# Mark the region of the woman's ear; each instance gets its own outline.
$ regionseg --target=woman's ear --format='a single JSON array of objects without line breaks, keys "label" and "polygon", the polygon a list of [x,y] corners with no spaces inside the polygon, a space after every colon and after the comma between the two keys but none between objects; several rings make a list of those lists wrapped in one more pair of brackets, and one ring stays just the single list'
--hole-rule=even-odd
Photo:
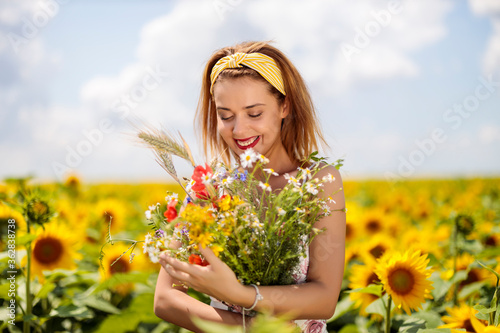
[{"label": "woman's ear", "polygon": [[287,117],[289,113],[289,109],[288,104],[289,106],[288,100],[289,99],[285,98],[281,106],[281,118],[283,119]]}]

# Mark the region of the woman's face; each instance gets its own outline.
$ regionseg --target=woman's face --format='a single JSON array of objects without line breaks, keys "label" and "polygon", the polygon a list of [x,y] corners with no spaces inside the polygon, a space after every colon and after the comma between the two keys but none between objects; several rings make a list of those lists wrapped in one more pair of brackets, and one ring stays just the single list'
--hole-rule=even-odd
[{"label": "woman's face", "polygon": [[242,154],[246,149],[251,148],[270,159],[280,156],[284,151],[280,136],[282,119],[288,115],[288,110],[285,102],[279,105],[277,100],[268,89],[268,85],[264,82],[250,78],[224,79],[214,85],[214,98],[218,122],[218,132],[230,148],[238,155]]}]

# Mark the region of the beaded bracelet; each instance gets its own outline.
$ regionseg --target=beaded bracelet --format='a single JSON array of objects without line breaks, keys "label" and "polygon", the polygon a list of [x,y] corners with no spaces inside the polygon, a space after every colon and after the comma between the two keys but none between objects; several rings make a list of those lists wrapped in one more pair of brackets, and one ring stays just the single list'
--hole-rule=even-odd
[{"label": "beaded bracelet", "polygon": [[257,304],[257,302],[263,300],[263,296],[260,293],[258,287],[254,284],[250,284],[255,288],[256,292],[256,295],[255,300],[253,304],[250,308],[247,308],[243,307],[243,310],[248,311],[250,311],[254,309]]}]

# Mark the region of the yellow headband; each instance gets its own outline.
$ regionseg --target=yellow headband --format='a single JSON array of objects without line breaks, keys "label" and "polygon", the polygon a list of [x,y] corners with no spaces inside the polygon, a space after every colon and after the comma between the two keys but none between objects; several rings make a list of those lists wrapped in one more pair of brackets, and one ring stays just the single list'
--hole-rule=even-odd
[{"label": "yellow headband", "polygon": [[283,80],[280,69],[278,67],[274,59],[262,53],[234,53],[236,54],[229,55],[219,59],[212,69],[210,78],[211,82],[210,92],[213,93],[213,86],[218,76],[224,69],[231,68],[240,68],[245,66],[255,70],[273,86],[284,95],[286,95],[285,93]]}]

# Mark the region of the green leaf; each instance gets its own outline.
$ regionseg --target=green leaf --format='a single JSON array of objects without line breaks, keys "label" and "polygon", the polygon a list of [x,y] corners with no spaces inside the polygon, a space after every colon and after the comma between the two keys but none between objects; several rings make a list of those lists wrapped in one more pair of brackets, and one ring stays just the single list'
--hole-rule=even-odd
[{"label": "green leaf", "polygon": [[334,315],[329,319],[328,318],[327,323],[331,322],[342,316],[348,312],[354,307],[354,302],[349,298],[351,297],[344,297],[343,299],[338,302],[335,311]]},{"label": "green leaf", "polygon": [[451,333],[451,330],[448,328],[434,328],[432,329],[420,329],[416,332],[419,333]]},{"label": "green leaf", "polygon": [[114,332],[114,333],[135,331],[135,330],[139,323],[157,323],[162,321],[154,313],[153,308],[154,298],[154,294],[150,293],[145,293],[135,296],[129,306],[118,314],[113,314],[109,316],[102,322],[100,326],[94,333],[103,333]]},{"label": "green leaf", "polygon": [[18,236],[16,239],[16,244],[17,246],[22,245],[24,246],[33,241],[37,236],[34,234],[23,234],[25,235]]},{"label": "green leaf", "polygon": [[353,324],[349,324],[345,326],[338,332],[341,333],[359,333],[359,331],[357,327],[357,325]]},{"label": "green leaf", "polygon": [[84,318],[88,319],[94,317],[94,313],[84,306],[77,306],[73,304],[68,304],[70,305],[63,305],[58,307],[50,312],[50,316],[57,317],[62,317],[64,318],[69,317]]},{"label": "green leaf", "polygon": [[382,285],[380,285],[370,284],[370,285],[364,288],[359,288],[348,291],[345,292],[348,293],[352,293],[356,292],[365,293],[376,295],[376,296],[381,297],[382,293]]},{"label": "green leaf", "polygon": [[55,283],[45,283],[36,295],[35,298],[36,299],[42,299],[47,298],[49,293],[53,291],[55,289],[56,285]]},{"label": "green leaf", "polygon": [[109,289],[115,286],[125,283],[141,283],[146,285],[148,284],[148,280],[150,273],[132,272],[128,273],[118,273],[114,274],[107,280],[98,285],[92,292],[94,294],[104,290]]},{"label": "green leaf", "polygon": [[425,321],[425,320],[417,318],[411,317],[406,320],[402,324],[399,329],[399,332],[406,333],[416,333],[420,330],[426,328]]},{"label": "green leaf", "polygon": [[497,309],[493,308],[487,308],[483,305],[474,305],[476,306],[472,307],[480,313],[487,314],[494,312]]},{"label": "green leaf", "polygon": [[460,299],[464,299],[469,298],[474,294],[480,292],[481,288],[485,286],[488,283],[485,281],[477,281],[479,282],[472,283],[463,287],[458,296]]},{"label": "green leaf", "polygon": [[374,314],[378,314],[385,318],[386,314],[386,312],[383,300],[381,298],[377,300],[376,300],[366,307],[365,312]]},{"label": "green leaf", "polygon": [[498,273],[494,270],[480,262],[476,260],[477,263],[487,270],[494,274],[497,278],[498,279],[500,280],[500,274]]},{"label": "green leaf", "polygon": [[101,298],[99,298],[95,296],[89,296],[91,297],[87,297],[82,300],[82,304],[95,309],[114,314],[118,314],[121,312],[120,309],[116,308],[115,306]]},{"label": "green leaf", "polygon": [[426,324],[425,328],[434,328],[439,326],[443,324],[443,320],[442,322],[441,317],[437,312],[431,311],[420,311],[412,314],[412,317],[418,318],[424,320]]}]

